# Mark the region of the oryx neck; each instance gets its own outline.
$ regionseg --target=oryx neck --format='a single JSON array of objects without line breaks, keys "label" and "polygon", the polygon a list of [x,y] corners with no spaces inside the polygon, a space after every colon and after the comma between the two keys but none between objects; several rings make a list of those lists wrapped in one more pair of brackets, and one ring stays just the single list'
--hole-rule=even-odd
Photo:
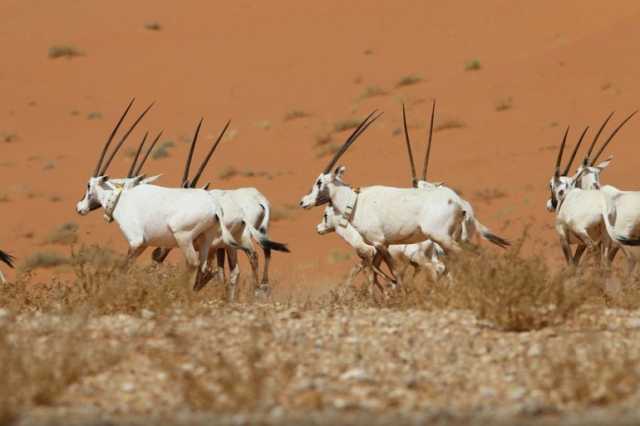
[{"label": "oryx neck", "polygon": [[105,185],[98,185],[96,188],[97,197],[100,204],[104,210],[104,219],[109,223],[114,220],[114,214],[118,205],[122,195],[125,190],[123,185],[110,182],[106,182]]}]

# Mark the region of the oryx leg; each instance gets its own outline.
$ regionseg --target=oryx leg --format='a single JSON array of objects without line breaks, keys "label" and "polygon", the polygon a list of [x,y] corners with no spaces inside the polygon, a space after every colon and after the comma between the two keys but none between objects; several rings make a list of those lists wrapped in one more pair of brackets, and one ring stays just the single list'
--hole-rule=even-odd
[{"label": "oryx leg", "polygon": [[240,270],[238,262],[237,253],[236,249],[229,248],[227,251],[228,263],[230,271],[230,276],[228,286],[228,300],[232,302],[235,301],[237,287],[237,283],[239,278]]},{"label": "oryx leg", "polygon": [[401,279],[400,279],[396,269],[394,260],[389,252],[387,247],[381,244],[375,244],[378,253],[382,256],[382,259],[388,267],[392,277],[393,278],[392,285],[393,288],[400,287],[401,285]]},{"label": "oryx leg", "polygon": [[5,284],[8,282],[6,280],[5,277],[1,271],[0,272],[0,283]]},{"label": "oryx leg", "polygon": [[[198,261],[196,279],[193,286],[194,291],[198,291],[202,289],[212,277],[208,264],[210,248],[215,236],[214,230],[209,229],[199,236],[198,241]],[[192,250],[193,248],[194,240],[190,245]]]},{"label": "oryx leg", "polygon": [[271,249],[265,248],[263,248],[263,251],[265,260],[262,280],[260,284],[264,284],[269,285],[269,268],[271,257]]},{"label": "oryx leg", "polygon": [[226,279],[225,274],[224,266],[225,258],[225,248],[215,249],[215,252],[218,269],[217,274],[217,278],[220,282],[224,284]]},{"label": "oryx leg", "polygon": [[570,266],[574,265],[574,259],[573,254],[571,249],[566,231],[563,227],[556,227],[556,230],[559,236],[560,241],[562,249],[567,265]]},{"label": "oryx leg", "polygon": [[127,254],[127,262],[132,263],[146,250],[147,246],[144,241],[144,240],[141,236],[130,240],[129,247]]},{"label": "oryx leg", "polygon": [[578,244],[572,261],[574,265],[578,265],[584,252],[587,247],[585,244]]}]

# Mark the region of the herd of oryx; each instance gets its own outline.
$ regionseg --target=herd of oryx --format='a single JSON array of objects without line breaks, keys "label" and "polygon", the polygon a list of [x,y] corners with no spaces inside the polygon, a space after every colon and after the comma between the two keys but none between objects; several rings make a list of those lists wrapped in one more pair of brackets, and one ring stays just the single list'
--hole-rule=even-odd
[{"label": "herd of oryx", "polygon": [[[175,187],[164,187],[152,184],[160,175],[149,177],[142,173],[143,166],[163,133],[158,133],[142,155],[150,133],[146,132],[136,151],[126,177],[112,178],[107,175],[107,170],[120,148],[153,105],[146,108],[134,121],[107,155],[114,140],[133,104],[131,100],[103,146],[94,172],[88,180],[83,198],[77,203],[76,210],[81,216],[102,207],[106,222],[116,221],[129,244],[128,257],[132,260],[141,255],[147,247],[154,247],[152,259],[161,263],[173,247],[181,250],[189,267],[195,271],[194,290],[202,289],[214,276],[225,282],[225,256],[229,267],[228,296],[234,300],[239,274],[237,251],[242,250],[249,258],[256,295],[270,295],[269,268],[272,250],[288,252],[287,245],[269,240],[270,203],[255,187],[231,190],[209,189],[209,184],[198,187],[199,180],[230,124],[226,124],[208,151],[194,175],[190,176],[191,163],[203,120],[198,123],[189,150],[182,178]],[[338,160],[381,115],[373,112],[358,125],[315,180],[311,189],[298,203],[304,209],[325,205],[322,218],[316,229],[319,234],[335,232],[354,249],[361,261],[352,271],[351,279],[361,270],[368,270],[368,281],[384,292],[378,278],[383,277],[393,287],[400,285],[404,268],[410,265],[417,271],[424,268],[434,280],[448,274],[447,256],[461,250],[460,242],[470,242],[476,235],[502,248],[509,247],[509,242],[493,233],[477,219],[471,204],[446,185],[427,181],[435,114],[435,100],[432,109],[425,157],[421,175],[417,176],[404,107],[402,113],[405,139],[412,176],[412,187],[371,186],[355,188],[344,182],[345,166],[337,166]],[[596,151],[597,142],[613,115],[609,115],[598,130],[584,158],[573,177],[568,174],[589,128],[583,130],[567,164],[561,171],[562,159],[570,128],[565,131],[550,182],[550,197],[546,208],[556,213],[556,227],[567,263],[577,265],[587,248],[606,265],[610,265],[620,248],[628,260],[630,274],[634,270],[638,253],[632,248],[640,245],[640,192],[623,191],[600,182],[600,173],[610,164],[610,159],[596,163],[617,132],[634,116],[635,112],[622,121]],[[263,273],[261,278],[256,244],[260,246],[264,255]],[[14,258],[0,250],[0,260],[12,267]],[[380,269],[383,261],[389,273]],[[572,244],[578,245],[574,253],[571,249]]]}]

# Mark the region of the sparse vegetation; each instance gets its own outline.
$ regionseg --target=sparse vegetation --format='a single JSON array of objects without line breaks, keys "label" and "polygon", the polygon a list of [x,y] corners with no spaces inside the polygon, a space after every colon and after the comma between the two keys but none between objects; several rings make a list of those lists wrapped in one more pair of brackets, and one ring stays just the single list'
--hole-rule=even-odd
[{"label": "sparse vegetation", "polygon": [[481,201],[489,204],[494,201],[498,199],[504,198],[508,195],[505,192],[497,188],[493,188],[489,189],[484,189],[480,191],[476,191],[474,195],[477,199]]},{"label": "sparse vegetation", "polygon": [[172,140],[167,140],[160,143],[156,146],[151,154],[151,158],[155,160],[170,157],[170,149],[176,145]]},{"label": "sparse vegetation", "polygon": [[465,63],[465,70],[468,71],[476,71],[481,69],[481,62],[477,59],[473,59],[468,61]]},{"label": "sparse vegetation", "polygon": [[292,109],[286,113],[284,117],[284,121],[289,121],[297,119],[306,118],[310,116],[310,114],[300,109]]},{"label": "sparse vegetation", "polygon": [[53,59],[65,57],[64,58],[72,59],[71,58],[84,55],[84,53],[72,45],[54,45],[49,48],[48,53],[49,58]]},{"label": "sparse vegetation", "polygon": [[353,129],[357,127],[360,123],[357,119],[353,118],[347,118],[349,119],[344,119],[336,122],[334,125],[334,131],[337,132],[341,132]]},{"label": "sparse vegetation", "polygon": [[160,22],[156,21],[149,21],[144,24],[144,28],[150,31],[158,31],[162,30],[162,26],[161,26]]},{"label": "sparse vegetation", "polygon": [[26,271],[31,271],[36,269],[45,268],[52,268],[68,264],[68,258],[56,252],[50,251],[39,251],[41,252],[36,252],[30,255],[25,259],[22,269]]},{"label": "sparse vegetation", "polygon": [[102,117],[102,113],[95,111],[91,112],[90,111],[87,115],[87,119],[90,120],[94,120],[103,118]]},{"label": "sparse vegetation", "polygon": [[327,156],[332,155],[339,150],[341,145],[337,143],[334,142],[330,142],[323,145],[319,146],[317,150],[316,151],[316,157],[320,158],[323,157]]},{"label": "sparse vegetation", "polygon": [[379,86],[371,85],[372,86],[367,86],[359,98],[361,99],[365,99],[378,96],[383,96],[387,94],[387,92]]},{"label": "sparse vegetation", "polygon": [[0,141],[4,142],[5,143],[13,143],[19,141],[19,138],[17,134],[12,132],[0,132]]},{"label": "sparse vegetation", "polygon": [[509,110],[513,108],[513,101],[511,97],[507,97],[507,98],[500,99],[500,100],[496,102],[495,109],[495,110],[499,112]]},{"label": "sparse vegetation", "polygon": [[463,121],[453,118],[445,119],[441,121],[437,121],[434,126],[434,132],[446,130],[460,129],[466,127],[466,125]]},{"label": "sparse vegetation", "polygon": [[67,222],[57,227],[57,228],[50,232],[46,239],[46,243],[50,244],[69,245],[75,244],[78,240],[78,234],[77,236],[78,226],[75,222]]},{"label": "sparse vegetation", "polygon": [[418,75],[414,74],[410,74],[412,75],[407,75],[401,78],[396,85],[396,87],[402,87],[412,85],[419,83],[424,79]]},{"label": "sparse vegetation", "polygon": [[11,199],[8,193],[6,192],[0,192],[0,203],[6,203],[11,201]]},{"label": "sparse vegetation", "polygon": [[225,166],[218,174],[218,178],[222,180],[225,180],[230,179],[240,174],[239,170],[233,166]]},{"label": "sparse vegetation", "polygon": [[318,146],[322,146],[327,144],[331,142],[332,140],[332,136],[330,132],[323,132],[321,133],[317,133],[315,136],[315,145]]}]

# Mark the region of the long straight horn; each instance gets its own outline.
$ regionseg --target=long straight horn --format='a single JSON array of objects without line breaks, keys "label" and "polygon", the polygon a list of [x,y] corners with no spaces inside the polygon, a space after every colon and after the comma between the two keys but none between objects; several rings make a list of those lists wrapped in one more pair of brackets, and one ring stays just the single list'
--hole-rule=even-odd
[{"label": "long straight horn", "polygon": [[411,146],[409,134],[407,126],[405,107],[404,102],[402,105],[403,124],[404,128],[405,140],[409,158],[412,177],[412,183],[413,187],[417,187],[417,178],[414,159]]},{"label": "long straight horn", "polygon": [[566,143],[570,127],[568,126],[564,134],[562,142],[559,150],[558,155],[556,160],[555,173],[556,176],[560,176],[560,167],[564,150]]},{"label": "long straight horn", "polygon": [[126,140],[131,133],[150,109],[154,106],[155,102],[149,105],[140,115],[134,122],[120,140],[111,153],[108,159],[105,163],[101,170],[100,169],[99,175],[104,175],[115,156]]},{"label": "long straight horn", "polygon": [[98,176],[100,173],[100,169],[106,153],[114,137],[125,118],[127,114],[132,106],[136,98],[132,98],[130,102],[126,108],[124,112],[113,129],[108,139],[103,148],[97,163],[93,176]]},{"label": "long straight horn", "polygon": [[149,134],[148,130],[147,132],[145,132],[144,136],[136,152],[129,170],[127,176],[129,178],[133,177],[133,173],[135,169],[137,161],[146,141]]},{"label": "long straight horn", "polygon": [[595,164],[595,163],[604,150],[611,141],[613,138],[622,127],[639,111],[637,110],[632,113],[624,120],[620,124],[612,133],[609,137],[601,147],[591,162],[591,165]]},{"label": "long straight horn", "polygon": [[602,132],[616,111],[612,111],[606,118],[596,134],[590,146],[584,159],[584,164],[587,165],[589,164],[589,159],[598,140]]},{"label": "long straight horn", "polygon": [[434,98],[432,107],[432,111],[428,139],[428,145],[423,168],[422,179],[426,181],[427,175],[428,166],[430,155],[431,150],[434,122],[436,102]]},{"label": "long straight horn", "polygon": [[184,186],[188,186],[188,179],[189,171],[194,151],[203,120],[203,118],[201,118],[196,128],[191,144],[186,162],[184,171],[182,179],[180,184]]},{"label": "long straight horn", "polygon": [[578,150],[581,145],[586,134],[588,132],[589,126],[587,126],[584,130],[579,139],[573,151],[570,159],[562,175],[567,176],[569,172],[575,158]]},{"label": "long straight horn", "polygon": [[323,173],[328,173],[335,165],[340,158],[357,139],[370,125],[382,115],[382,112],[374,117],[374,114],[378,111],[374,111],[366,117],[364,121],[360,123],[360,124],[349,137],[337,152],[335,153],[333,158],[325,168]]},{"label": "long straight horn", "polygon": [[209,151],[207,155],[201,164],[196,174],[188,187],[194,188],[196,185],[209,161],[222,139],[230,124],[230,120],[229,119],[219,135],[217,139]]},{"label": "long straight horn", "polygon": [[146,152],[140,163],[133,174],[133,176],[139,176],[142,169],[148,158],[163,134],[163,130],[161,130],[156,137]]}]

